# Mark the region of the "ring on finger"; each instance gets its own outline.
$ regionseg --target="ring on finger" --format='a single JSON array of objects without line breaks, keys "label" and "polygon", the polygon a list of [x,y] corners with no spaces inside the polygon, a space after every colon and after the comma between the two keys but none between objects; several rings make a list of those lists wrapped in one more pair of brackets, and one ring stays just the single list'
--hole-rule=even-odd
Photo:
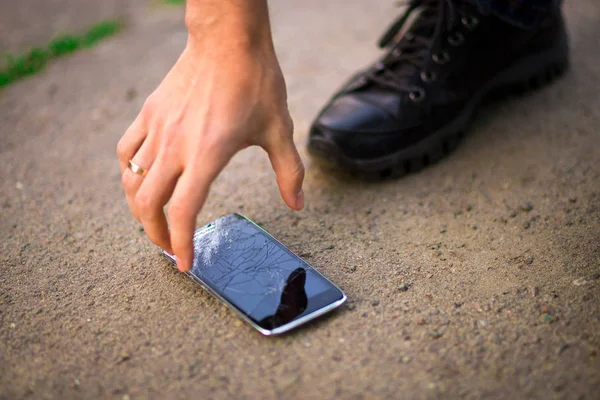
[{"label": "ring on finger", "polygon": [[147,175],[148,171],[148,170],[141,167],[131,160],[129,160],[128,163],[128,168],[134,173],[143,177]]}]

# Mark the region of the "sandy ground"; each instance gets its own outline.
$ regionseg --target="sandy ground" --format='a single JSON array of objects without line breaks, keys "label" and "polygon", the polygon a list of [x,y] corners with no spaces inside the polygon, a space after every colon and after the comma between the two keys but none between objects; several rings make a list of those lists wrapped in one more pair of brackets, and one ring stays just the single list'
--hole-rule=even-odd
[{"label": "sandy ground", "polygon": [[[554,85],[484,110],[461,147],[445,161],[399,181],[364,183],[330,174],[311,162],[304,149],[310,120],[338,85],[377,54],[374,40],[395,12],[391,1],[346,0],[272,1],[272,15],[277,48],[289,86],[290,106],[296,122],[296,137],[307,165],[307,209],[297,214],[284,208],[265,154],[257,148],[240,153],[217,181],[198,224],[241,209],[346,290],[350,303],[339,312],[292,334],[276,338],[263,338],[166,262],[130,216],[122,193],[115,149],[117,141],[186,43],[180,8],[148,6],[145,2],[85,2],[85,8],[66,0],[20,2],[2,2],[3,50],[42,43],[56,33],[56,21],[92,21],[112,15],[128,18],[128,29],[97,47],[51,63],[45,72],[0,90],[0,398],[163,398],[550,398],[593,399],[600,389],[600,51],[600,9],[594,0],[570,1],[566,9],[572,40],[572,69]],[[45,23],[26,24],[30,17]]]}]

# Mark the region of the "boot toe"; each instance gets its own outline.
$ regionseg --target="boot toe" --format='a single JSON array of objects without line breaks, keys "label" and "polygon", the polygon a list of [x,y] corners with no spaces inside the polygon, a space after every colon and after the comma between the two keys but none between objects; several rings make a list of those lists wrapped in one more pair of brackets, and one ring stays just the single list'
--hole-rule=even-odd
[{"label": "boot toe", "polygon": [[344,156],[351,158],[368,158],[371,152],[365,145],[375,136],[394,131],[398,129],[398,124],[388,111],[378,106],[356,96],[342,96],[331,103],[318,117],[311,128],[309,139],[309,147],[320,155],[329,157]]}]

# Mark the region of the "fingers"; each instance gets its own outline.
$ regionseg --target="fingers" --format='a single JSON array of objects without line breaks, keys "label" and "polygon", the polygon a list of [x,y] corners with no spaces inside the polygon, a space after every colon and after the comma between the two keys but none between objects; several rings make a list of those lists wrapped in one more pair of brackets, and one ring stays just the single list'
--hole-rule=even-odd
[{"label": "fingers", "polygon": [[129,160],[133,159],[134,155],[138,152],[147,135],[147,131],[144,126],[141,116],[138,116],[134,122],[130,126],[120,140],[117,146],[117,152],[119,159],[121,174],[123,174],[127,168],[127,164]]},{"label": "fingers", "polygon": [[193,165],[189,165],[180,177],[174,190],[168,210],[169,219],[171,224],[171,246],[176,258],[179,270],[185,272],[193,267],[193,236],[196,224],[196,218],[202,207],[208,195],[212,183],[234,154],[225,154],[220,156],[214,155],[197,160]]},{"label": "fingers", "polygon": [[276,174],[278,184],[282,198],[291,209],[300,210],[304,207],[304,195],[302,187],[305,171],[302,161],[295,145],[291,134],[282,136],[282,140],[274,143],[269,143],[265,149],[268,153],[273,168]]},{"label": "fingers", "polygon": [[[127,201],[130,209],[135,218],[141,223],[140,214],[136,202],[136,196],[142,182],[147,178],[133,172],[126,166],[122,176],[122,184],[125,190]],[[149,172],[150,171],[156,156],[156,150],[153,144],[153,140],[150,138],[144,141],[139,150],[130,158],[135,164]]]},{"label": "fingers", "polygon": [[195,229],[196,221],[196,217],[205,201],[211,183],[205,180],[200,181],[196,180],[193,173],[186,171],[181,177],[174,191],[172,201],[168,208],[169,218],[171,222],[171,247],[176,257],[178,269],[183,272],[187,271],[192,268],[193,256],[193,236]]},{"label": "fingers", "polygon": [[152,242],[169,253],[173,254],[167,220],[164,211],[164,207],[171,197],[181,171],[172,162],[168,162],[165,158],[166,157],[159,155],[141,184],[135,196],[134,203],[136,211],[148,237]]}]

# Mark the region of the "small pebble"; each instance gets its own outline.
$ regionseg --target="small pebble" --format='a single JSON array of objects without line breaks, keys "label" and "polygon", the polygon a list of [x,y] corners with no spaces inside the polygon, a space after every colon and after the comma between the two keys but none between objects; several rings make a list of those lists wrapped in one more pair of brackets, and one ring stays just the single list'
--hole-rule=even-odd
[{"label": "small pebble", "polygon": [[564,352],[569,346],[568,344],[563,344],[559,347],[558,352],[558,354],[560,354]]},{"label": "small pebble", "polygon": [[537,287],[533,286],[529,287],[530,295],[532,298],[537,296],[539,293],[539,289]]},{"label": "small pebble", "polygon": [[526,229],[530,228],[531,224],[530,226],[530,222],[526,222],[523,224],[523,228]]},{"label": "small pebble", "polygon": [[582,286],[588,283],[588,279],[586,277],[582,277],[573,281],[572,284],[576,286]]},{"label": "small pebble", "polygon": [[401,358],[401,362],[407,364],[405,363],[409,363],[412,359],[412,357],[410,356],[404,356]]},{"label": "small pebble", "polygon": [[23,185],[21,182],[16,182],[16,189],[21,190],[22,190],[24,186]]},{"label": "small pebble", "polygon": [[431,330],[429,334],[431,338],[436,339],[437,339],[443,336],[443,333],[440,332],[436,330],[433,330],[432,332]]},{"label": "small pebble", "polygon": [[346,309],[353,310],[355,309],[355,304],[351,302],[350,302],[348,303],[347,303],[346,307],[348,308]]},{"label": "small pebble", "polygon": [[521,208],[522,211],[527,212],[532,211],[534,207],[533,206],[530,202],[526,202],[522,204],[520,208]]},{"label": "small pebble", "polygon": [[546,305],[545,305],[540,308],[540,312],[543,314],[549,314],[551,311],[550,307]]},{"label": "small pebble", "polygon": [[525,263],[529,265],[533,263],[534,259],[533,257],[530,257],[526,259],[525,262]]},{"label": "small pebble", "polygon": [[378,300],[373,300],[371,304],[373,306],[378,306],[380,303],[380,301]]},{"label": "small pebble", "polygon": [[398,290],[405,292],[409,289],[408,285],[407,285],[404,283],[402,284],[398,287]]},{"label": "small pebble", "polygon": [[515,218],[517,216],[517,212],[515,211],[514,211],[510,214],[510,218]]}]

